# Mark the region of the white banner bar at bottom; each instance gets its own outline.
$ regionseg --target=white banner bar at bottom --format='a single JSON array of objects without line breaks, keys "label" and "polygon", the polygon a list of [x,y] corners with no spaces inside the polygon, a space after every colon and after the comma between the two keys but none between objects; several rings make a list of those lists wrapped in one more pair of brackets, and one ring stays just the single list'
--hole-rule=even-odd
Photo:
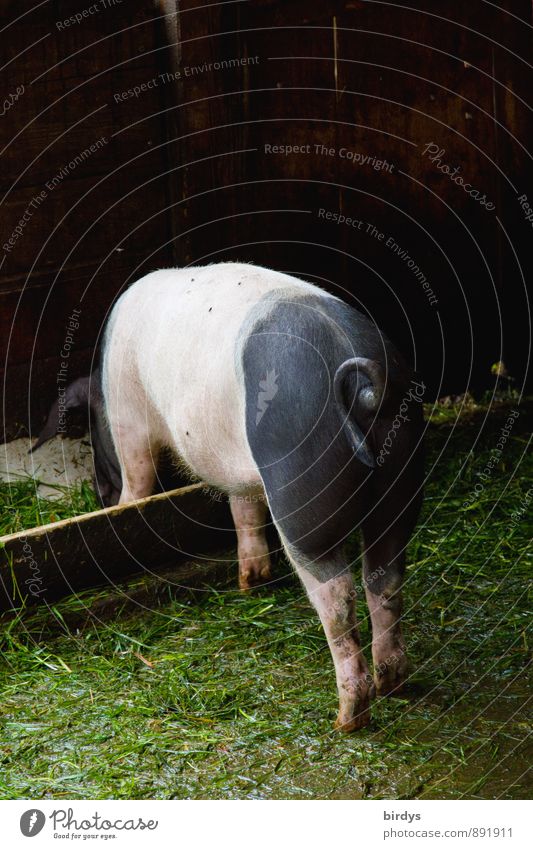
[{"label": "white banner bar at bottom", "polygon": [[533,845],[533,830],[531,826],[531,803],[527,801],[341,801],[160,801],[21,800],[0,802],[1,842],[6,849],[22,846],[35,848],[66,845],[129,847],[185,847],[193,849],[322,849],[372,849],[376,847],[427,847],[500,846],[504,849],[530,849]]}]

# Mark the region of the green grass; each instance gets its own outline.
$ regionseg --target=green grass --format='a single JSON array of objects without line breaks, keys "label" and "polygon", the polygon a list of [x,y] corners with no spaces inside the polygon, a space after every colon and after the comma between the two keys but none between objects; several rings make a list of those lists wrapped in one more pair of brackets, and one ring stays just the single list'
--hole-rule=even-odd
[{"label": "green grass", "polygon": [[[247,596],[236,592],[235,585],[180,595],[155,609],[123,613],[104,623],[87,617],[78,628],[64,624],[79,601],[63,600],[52,613],[44,610],[6,622],[2,631],[0,789],[1,798],[462,798],[530,798],[530,702],[531,607],[527,589],[531,573],[531,516],[526,508],[533,475],[524,413],[515,424],[501,456],[476,495],[474,488],[491,456],[507,414],[505,410],[480,429],[479,419],[461,425],[448,416],[445,425],[430,427],[427,464],[429,476],[423,515],[410,547],[405,593],[405,632],[413,666],[406,697],[374,701],[372,726],[346,737],[331,731],[337,703],[332,664],[318,620],[299,586],[280,560],[276,584]],[[368,660],[370,631],[366,607],[359,601],[362,638]],[[100,591],[83,595],[87,607],[103,597]],[[358,542],[353,538],[349,549],[355,562]]]},{"label": "green grass", "polygon": [[0,483],[0,536],[79,515],[100,508],[95,493],[86,481],[74,487],[55,487],[58,494],[55,499],[37,497],[36,493],[39,482],[31,478],[9,483]]}]

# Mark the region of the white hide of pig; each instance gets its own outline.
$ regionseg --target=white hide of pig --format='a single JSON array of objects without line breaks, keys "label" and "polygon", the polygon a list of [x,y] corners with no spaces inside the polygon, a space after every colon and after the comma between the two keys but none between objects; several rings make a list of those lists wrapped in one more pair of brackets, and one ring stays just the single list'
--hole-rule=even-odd
[{"label": "white hide of pig", "polygon": [[[229,262],[200,267],[160,270],[149,274],[131,286],[115,304],[106,333],[103,367],[103,388],[109,422],[119,458],[136,453],[140,464],[143,443],[149,443],[154,466],[160,446],[169,446],[195,476],[226,492],[242,492],[263,484],[248,445],[245,426],[244,383],[236,342],[244,333],[248,313],[266,293],[276,290],[280,299],[307,292],[326,298],[332,297],[315,286],[288,275],[252,265]],[[121,500],[143,496],[148,492],[128,491]]]}]

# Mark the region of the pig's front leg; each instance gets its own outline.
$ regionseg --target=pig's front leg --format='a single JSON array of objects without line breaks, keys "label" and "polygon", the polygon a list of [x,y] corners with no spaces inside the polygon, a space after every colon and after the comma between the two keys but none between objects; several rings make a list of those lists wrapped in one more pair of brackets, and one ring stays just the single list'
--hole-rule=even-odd
[{"label": "pig's front leg", "polygon": [[230,495],[230,506],[237,534],[238,544],[239,574],[239,588],[246,591],[255,585],[268,581],[271,577],[270,556],[265,534],[265,525],[268,509],[262,496],[258,494]]},{"label": "pig's front leg", "polygon": [[120,496],[119,505],[149,496],[153,493],[159,450],[150,440],[148,433],[129,425],[125,426],[111,419],[110,424],[119,460],[122,480],[122,490]]},{"label": "pig's front leg", "polygon": [[370,722],[370,699],[372,691],[372,679],[361,648],[355,609],[356,594],[351,574],[343,556],[339,555],[325,563],[307,564],[291,552],[290,558],[294,565],[321,620],[334,663],[339,700],[339,710],[335,725],[337,729],[348,732],[362,728]]}]

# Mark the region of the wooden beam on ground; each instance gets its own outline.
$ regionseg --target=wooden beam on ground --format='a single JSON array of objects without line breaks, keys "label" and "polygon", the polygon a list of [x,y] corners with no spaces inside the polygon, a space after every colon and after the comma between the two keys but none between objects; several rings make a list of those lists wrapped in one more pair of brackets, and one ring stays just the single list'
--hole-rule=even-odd
[{"label": "wooden beam on ground", "polygon": [[202,484],[195,484],[126,504],[108,508],[14,534],[0,537],[0,612],[37,604],[48,603],[79,590],[100,586],[114,586],[132,574],[159,575],[171,568],[192,560],[208,563],[213,552],[227,550],[235,545],[235,534],[227,501],[223,496],[213,497],[213,491]]}]

